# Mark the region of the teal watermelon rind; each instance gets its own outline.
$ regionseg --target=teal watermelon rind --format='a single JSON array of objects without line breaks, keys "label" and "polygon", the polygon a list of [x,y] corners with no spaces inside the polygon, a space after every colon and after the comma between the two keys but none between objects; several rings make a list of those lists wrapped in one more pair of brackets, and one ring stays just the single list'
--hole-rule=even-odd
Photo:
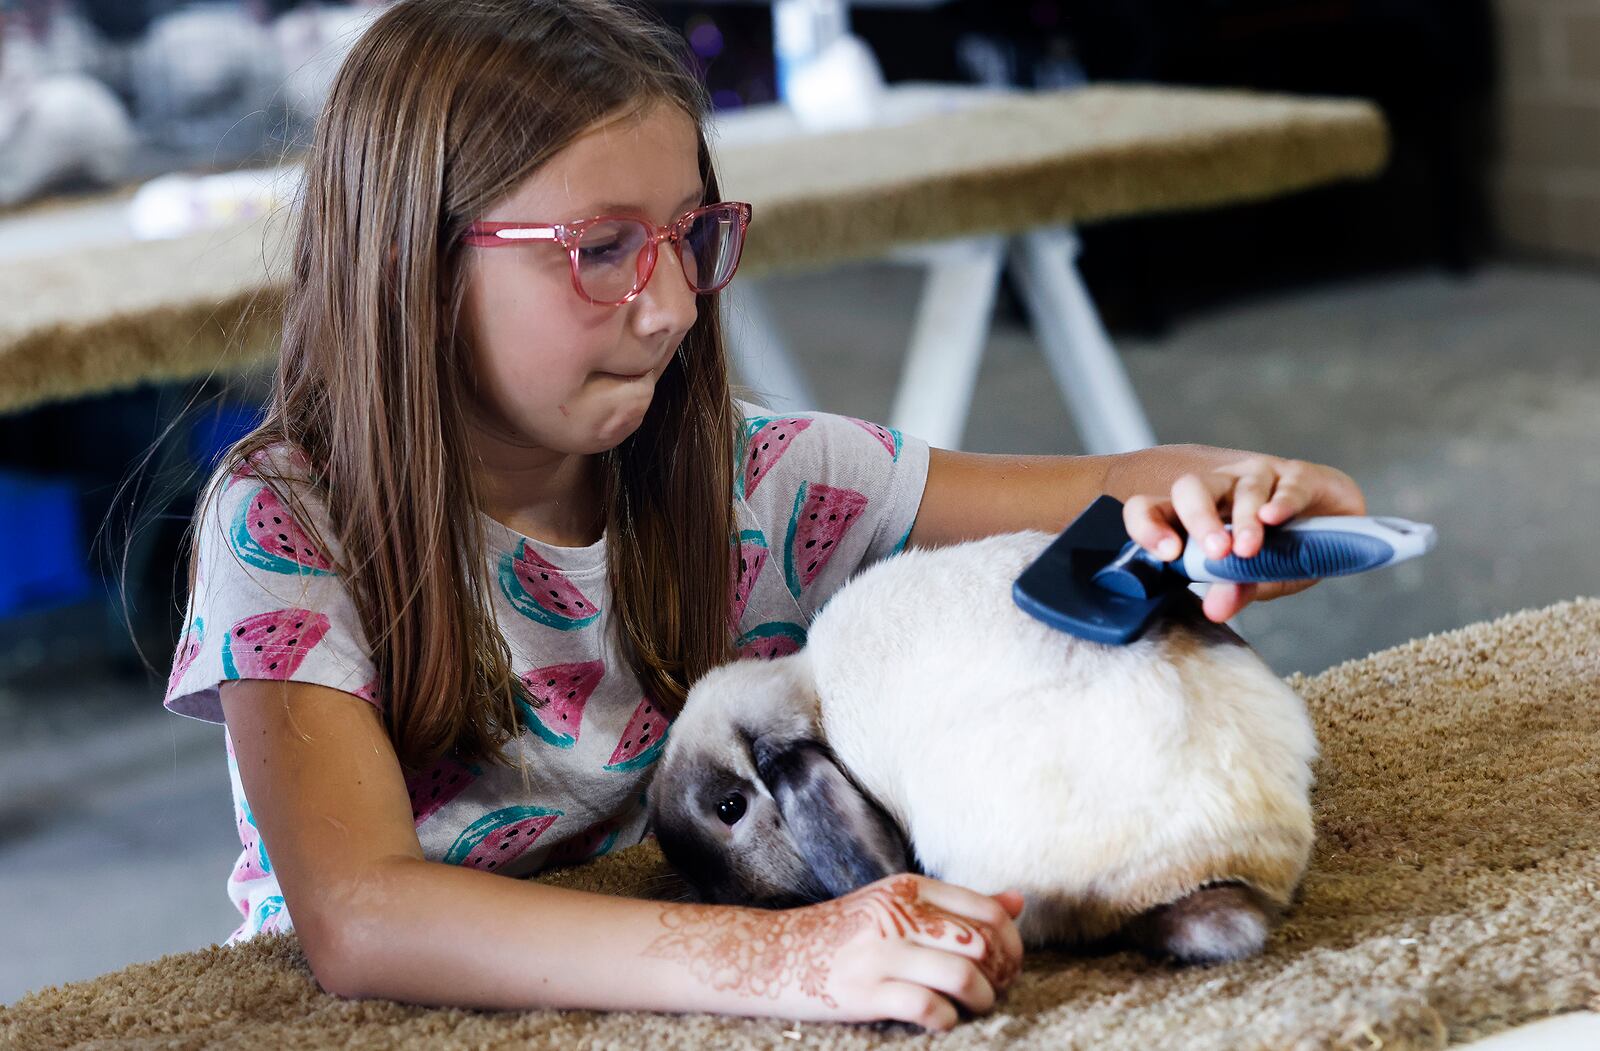
[{"label": "teal watermelon rind", "polygon": [[558,733],[545,725],[536,715],[531,705],[519,698],[516,702],[523,722],[533,733],[546,743],[558,748],[570,749],[575,746],[576,738],[566,734]]},{"label": "teal watermelon rind", "polygon": [[515,572],[515,554],[508,552],[501,555],[497,577],[502,593],[517,611],[524,616],[545,626],[564,631],[578,630],[592,623],[599,617],[600,609],[594,606],[594,612],[582,617],[567,617],[543,607],[528,592]]},{"label": "teal watermelon rind", "polygon": [[[224,635],[221,656],[225,679],[262,678],[280,680],[289,679],[308,653],[319,643],[329,630],[331,623],[325,614],[301,609],[287,609],[258,614],[238,622]],[[247,630],[253,631],[255,626],[269,622],[273,618],[301,618],[306,622],[302,627],[302,635],[306,640],[305,645],[283,655],[281,659],[287,664],[280,672],[251,667],[248,672],[241,672],[235,661],[232,648],[236,632],[248,624]],[[261,658],[251,658],[258,663]]]},{"label": "teal watermelon rind", "polygon": [[656,741],[640,754],[629,759],[613,764],[608,764],[602,769],[615,772],[634,771],[650,765],[658,759],[668,737],[669,730],[664,729]]},{"label": "teal watermelon rind", "polygon": [[479,819],[462,832],[443,857],[444,863],[460,865],[482,841],[501,828],[537,817],[558,817],[564,812],[556,809],[534,806],[512,806],[490,812]]},{"label": "teal watermelon rind", "polygon": [[236,517],[230,539],[235,553],[247,564],[271,572],[293,575],[328,576],[330,571],[306,564],[270,552],[263,548],[250,533],[248,527],[248,518],[261,489],[243,502]]},{"label": "teal watermelon rind", "polygon": [[786,638],[794,642],[796,649],[803,648],[807,637],[804,628],[797,624],[787,622],[773,621],[758,625],[737,638],[735,644],[736,651],[741,651],[752,644],[776,637]]},{"label": "teal watermelon rind", "polygon": [[[750,446],[757,434],[765,427],[775,422],[793,421],[796,433],[808,429],[813,421],[809,416],[801,414],[778,414],[746,418],[743,439],[739,446],[739,459],[735,467],[735,480],[736,496],[741,499],[748,497],[746,478],[749,468]],[[767,471],[771,469],[771,461],[767,466]],[[779,458],[774,455],[772,462]],[[758,486],[761,479],[757,479]]]},{"label": "teal watermelon rind", "polygon": [[799,524],[800,514],[804,506],[807,493],[809,489],[809,483],[803,481],[797,490],[793,509],[787,527],[784,548],[784,569],[786,585],[794,598],[799,599],[801,590],[793,554],[795,537]]}]

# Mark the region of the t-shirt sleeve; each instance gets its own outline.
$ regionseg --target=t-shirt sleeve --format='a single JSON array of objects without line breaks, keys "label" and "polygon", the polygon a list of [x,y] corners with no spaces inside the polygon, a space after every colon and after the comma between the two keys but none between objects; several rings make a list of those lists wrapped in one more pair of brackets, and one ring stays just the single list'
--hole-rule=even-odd
[{"label": "t-shirt sleeve", "polygon": [[772,560],[782,568],[786,586],[808,618],[860,569],[904,548],[919,509],[927,476],[929,448],[925,441],[879,424],[847,416],[820,412],[773,414],[756,405],[739,402],[745,417],[736,491],[760,525]]},{"label": "t-shirt sleeve", "polygon": [[[164,696],[164,707],[177,714],[222,724],[219,683],[241,679],[268,679],[313,683],[352,693],[381,708],[375,693],[376,672],[353,601],[330,561],[278,495],[251,472],[221,481],[198,511],[193,530],[197,554],[196,578]],[[331,538],[322,502],[305,486],[294,491],[322,538]]]}]

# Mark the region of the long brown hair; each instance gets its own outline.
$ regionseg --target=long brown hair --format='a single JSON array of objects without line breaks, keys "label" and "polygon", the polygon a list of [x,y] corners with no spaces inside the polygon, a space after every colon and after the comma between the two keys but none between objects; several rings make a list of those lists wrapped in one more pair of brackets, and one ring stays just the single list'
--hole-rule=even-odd
[{"label": "long brown hair", "polygon": [[[308,154],[273,393],[263,424],[229,449],[216,476],[220,481],[249,462],[263,476],[259,452],[284,444],[305,454],[335,536],[318,539],[351,594],[372,649],[388,732],[406,769],[422,770],[447,753],[509,765],[502,746],[518,732],[516,699],[530,700],[493,616],[474,465],[465,424],[472,391],[471,357],[459,330],[466,286],[461,236],[465,226],[595,123],[665,100],[695,119],[707,200],[719,199],[703,126],[710,107],[680,39],[670,28],[616,0],[400,0],[378,17],[353,48],[336,77]],[[728,612],[734,471],[739,433],[713,297],[706,297],[682,348],[660,378],[644,424],[617,448],[600,454],[612,619],[618,644],[643,691],[670,715],[678,712],[691,681],[733,655]],[[313,530],[285,476],[263,478]]]}]

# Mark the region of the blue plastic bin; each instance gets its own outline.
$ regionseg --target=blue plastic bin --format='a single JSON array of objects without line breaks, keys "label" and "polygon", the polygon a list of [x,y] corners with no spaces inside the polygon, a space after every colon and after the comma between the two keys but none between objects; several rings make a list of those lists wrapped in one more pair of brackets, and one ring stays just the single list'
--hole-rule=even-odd
[{"label": "blue plastic bin", "polygon": [[0,590],[0,618],[83,600],[93,592],[94,583],[86,568],[86,552],[82,545],[76,488],[70,482],[0,470]]}]

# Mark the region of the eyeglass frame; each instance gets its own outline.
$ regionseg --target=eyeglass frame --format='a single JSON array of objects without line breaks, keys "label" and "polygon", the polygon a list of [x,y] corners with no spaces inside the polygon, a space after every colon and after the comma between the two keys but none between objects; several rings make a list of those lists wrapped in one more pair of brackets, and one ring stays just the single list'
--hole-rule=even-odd
[{"label": "eyeglass frame", "polygon": [[[679,244],[696,216],[706,211],[733,206],[737,209],[739,245],[727,278],[714,287],[701,290],[684,280],[697,295],[712,294],[727,286],[737,271],[753,209],[748,202],[720,201],[698,206],[665,226],[659,226],[637,216],[600,215],[565,223],[551,224],[512,220],[490,220],[474,222],[463,232],[463,240],[472,247],[508,247],[530,242],[552,242],[561,244],[568,252],[571,277],[575,291],[588,303],[598,306],[621,306],[633,301],[647,286],[659,259],[658,245],[664,240]],[[594,299],[582,286],[579,269],[578,244],[585,229],[598,223],[624,221],[646,226],[649,232],[639,251],[649,255],[643,274],[636,276],[635,286],[623,299],[612,301]]]}]

